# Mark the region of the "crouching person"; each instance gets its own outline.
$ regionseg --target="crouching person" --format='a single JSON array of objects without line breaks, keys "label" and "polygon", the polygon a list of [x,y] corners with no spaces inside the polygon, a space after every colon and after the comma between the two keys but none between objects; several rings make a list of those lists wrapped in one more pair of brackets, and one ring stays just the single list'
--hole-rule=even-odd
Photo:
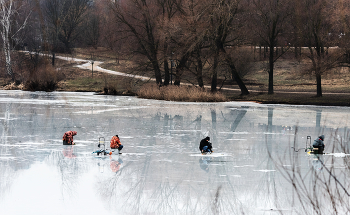
[{"label": "crouching person", "polygon": [[324,139],[324,135],[319,136],[317,139],[314,140],[313,144],[313,148],[314,154],[323,154],[325,146],[324,141],[323,143]]},{"label": "crouching person", "polygon": [[63,145],[75,145],[75,143],[73,141],[73,136],[77,135],[77,132],[75,131],[68,131],[64,133],[63,138]]},{"label": "crouching person", "polygon": [[212,150],[212,143],[209,142],[210,138],[210,137],[207,136],[207,137],[203,139],[200,141],[199,150],[200,150],[202,154],[210,153],[214,152]]},{"label": "crouching person", "polygon": [[110,148],[113,149],[118,149],[119,154],[121,150],[122,150],[123,146],[121,143],[119,138],[118,135],[114,135],[116,136],[113,136],[110,142]]}]

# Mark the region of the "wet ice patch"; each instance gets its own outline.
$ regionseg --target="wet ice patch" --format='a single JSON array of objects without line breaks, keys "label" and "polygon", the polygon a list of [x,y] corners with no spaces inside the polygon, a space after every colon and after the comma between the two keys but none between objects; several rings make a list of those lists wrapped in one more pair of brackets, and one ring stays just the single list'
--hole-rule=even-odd
[{"label": "wet ice patch", "polygon": [[24,145],[16,144],[0,144],[0,146],[9,147],[21,147]]},{"label": "wet ice patch", "polygon": [[277,170],[253,170],[253,171],[266,172],[273,172]]},{"label": "wet ice patch", "polygon": [[203,157],[219,157],[232,156],[231,154],[225,153],[213,153],[211,154],[204,154],[206,155],[198,154],[190,154],[190,156]]},{"label": "wet ice patch", "polygon": [[84,147],[88,145],[83,144],[76,144],[71,146]]},{"label": "wet ice patch", "polygon": [[89,152],[78,152],[77,154],[85,155],[89,155],[93,153]]},{"label": "wet ice patch", "polygon": [[17,144],[24,145],[42,145],[46,143],[31,142],[24,142],[22,143],[23,142]]},{"label": "wet ice patch", "polygon": [[15,157],[8,157],[6,156],[2,157],[1,155],[0,160],[14,160],[17,158]]},{"label": "wet ice patch", "polygon": [[74,112],[77,114],[98,114],[106,112],[114,111],[127,110],[132,110],[145,108],[147,108],[142,106],[139,106],[135,107],[123,107],[107,109],[99,110],[94,110],[82,111]]},{"label": "wet ice patch", "polygon": [[220,134],[249,134],[249,132],[217,132]]},{"label": "wet ice patch", "polygon": [[247,141],[247,139],[227,139],[225,140],[232,141]]},{"label": "wet ice patch", "polygon": [[236,168],[249,167],[253,167],[253,165],[244,165],[240,166],[233,166]]},{"label": "wet ice patch", "polygon": [[169,128],[169,132],[181,132],[179,133],[187,132],[191,132],[189,133],[195,132],[199,132],[202,130],[170,130]]},{"label": "wet ice patch", "polygon": [[325,155],[333,155],[335,157],[344,157],[350,155],[350,154],[340,153],[330,153]]},{"label": "wet ice patch", "polygon": [[264,211],[278,212],[285,211],[290,211],[290,209],[286,209],[272,208],[257,208],[257,210]]},{"label": "wet ice patch", "polygon": [[145,153],[122,153],[122,155],[145,155]]}]

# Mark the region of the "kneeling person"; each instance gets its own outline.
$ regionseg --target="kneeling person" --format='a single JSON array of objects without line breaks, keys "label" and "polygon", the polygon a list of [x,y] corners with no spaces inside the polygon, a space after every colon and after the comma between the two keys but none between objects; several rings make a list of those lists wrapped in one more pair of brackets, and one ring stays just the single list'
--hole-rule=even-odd
[{"label": "kneeling person", "polygon": [[211,137],[207,137],[201,140],[199,148],[202,154],[207,153],[207,152],[211,153],[213,152],[212,149],[212,144],[209,142],[210,138]]},{"label": "kneeling person", "polygon": [[68,131],[64,133],[63,138],[63,145],[75,145],[75,143],[73,141],[73,136],[77,135],[77,132],[75,131]]},{"label": "kneeling person", "polygon": [[314,149],[313,149],[315,154],[323,154],[323,153],[325,146],[324,141],[323,143],[324,139],[324,135],[319,136],[317,139],[314,140],[313,145]]},{"label": "kneeling person", "polygon": [[113,136],[110,142],[110,145],[111,149],[118,149],[119,152],[122,150],[123,146],[121,143],[119,138],[118,135],[114,135],[116,136]]}]

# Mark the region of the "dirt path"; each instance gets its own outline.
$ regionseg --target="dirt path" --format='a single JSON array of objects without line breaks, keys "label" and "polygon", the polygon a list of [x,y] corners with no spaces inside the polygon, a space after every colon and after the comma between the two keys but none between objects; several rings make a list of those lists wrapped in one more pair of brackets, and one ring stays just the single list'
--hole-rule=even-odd
[{"label": "dirt path", "polygon": [[[145,81],[157,81],[155,80],[157,79],[144,76],[134,75],[115,71],[107,69],[105,69],[99,66],[100,65],[104,63],[105,62],[99,61],[94,61],[93,66],[93,70],[95,71],[102,72],[110,74],[139,79]],[[79,65],[76,66],[76,67],[87,70],[91,70],[92,69],[92,65],[90,61],[88,60],[69,57],[60,56],[56,56],[56,58],[63,60],[79,62],[86,62],[86,63]],[[289,94],[300,94],[313,95],[317,93],[314,91],[310,92],[310,91],[305,92],[281,91],[275,91],[277,90],[273,91],[276,93]],[[324,95],[349,95],[350,97],[350,93],[331,93],[323,92]],[[222,90],[224,90],[240,92],[242,90],[231,88],[223,87]],[[267,91],[255,90],[249,90],[249,92],[254,93],[267,93]],[[182,83],[182,85],[191,85],[193,84]],[[210,86],[206,84],[205,88],[210,88]]]}]

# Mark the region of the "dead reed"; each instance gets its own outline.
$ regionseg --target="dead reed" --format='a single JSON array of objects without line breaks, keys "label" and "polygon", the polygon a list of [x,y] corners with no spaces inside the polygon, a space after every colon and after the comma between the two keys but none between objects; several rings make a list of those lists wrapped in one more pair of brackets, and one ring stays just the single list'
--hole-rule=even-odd
[{"label": "dead reed", "polygon": [[158,85],[154,84],[148,84],[143,86],[139,89],[137,93],[138,97],[142,98],[162,100],[173,101],[199,102],[223,102],[228,100],[221,92],[217,92],[213,93],[206,89],[192,86],[176,86],[172,85],[168,86],[163,86],[159,87]]}]

